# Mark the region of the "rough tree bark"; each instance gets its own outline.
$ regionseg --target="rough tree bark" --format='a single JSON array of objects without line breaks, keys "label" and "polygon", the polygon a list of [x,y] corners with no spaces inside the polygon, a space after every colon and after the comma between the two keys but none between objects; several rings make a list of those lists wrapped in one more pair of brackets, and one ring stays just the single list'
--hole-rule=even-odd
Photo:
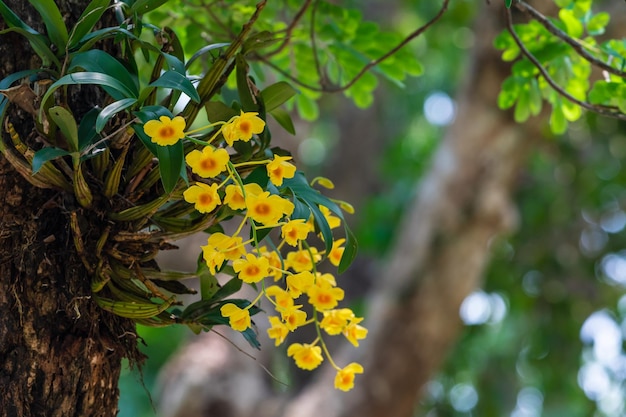
[{"label": "rough tree bark", "polygon": [[[227,395],[232,416],[339,417],[407,417],[412,415],[424,384],[433,376],[460,333],[459,307],[464,298],[481,285],[482,274],[489,259],[491,240],[512,230],[516,223],[516,211],[510,199],[536,132],[515,123],[511,115],[498,109],[496,103],[501,83],[510,72],[492,46],[493,37],[504,28],[503,2],[493,2],[478,13],[476,37],[477,43],[470,58],[465,84],[457,96],[457,115],[438,148],[429,171],[416,190],[417,198],[406,214],[391,259],[378,270],[367,301],[365,326],[371,331],[356,352],[351,346],[336,359],[343,365],[355,360],[364,364],[366,374],[357,376],[354,390],[346,394],[332,388],[334,372],[329,366],[295,398],[285,400],[277,407],[275,398],[268,404],[262,404],[249,414],[237,405],[245,394],[239,391]],[[233,362],[249,360],[234,354],[222,368],[233,369]],[[172,374],[173,369],[168,367],[167,374],[178,387],[186,383]],[[177,415],[195,416],[181,402]],[[167,403],[169,386],[166,382],[161,401]],[[177,360],[181,369],[180,361],[186,356],[184,351]],[[227,399],[222,395],[219,402],[224,403]],[[202,398],[215,398],[209,394]]]},{"label": "rough tree bark", "polygon": [[[132,323],[117,318],[99,309],[91,299],[90,280],[74,249],[68,220],[70,212],[75,211],[82,221],[82,227],[91,238],[101,227],[100,220],[83,216],[76,203],[59,192],[35,188],[16,173],[0,154],[0,290],[0,310],[4,313],[0,325],[0,415],[14,417],[37,416],[113,416],[117,414],[118,380],[123,356],[138,359]],[[40,66],[30,47],[19,35],[7,34],[0,36],[0,78],[17,71]],[[32,119],[14,106],[9,106],[8,117],[23,140],[32,142],[34,137]],[[36,21],[38,15],[28,2],[20,0],[5,0],[6,4],[31,26],[40,29],[43,25]],[[55,0],[67,22],[74,22],[90,1],[84,0]],[[98,98],[97,92],[77,92],[69,106],[78,114],[93,106]],[[6,137],[7,133],[3,125],[1,134]],[[0,28],[4,29],[6,23],[0,20]]]}]

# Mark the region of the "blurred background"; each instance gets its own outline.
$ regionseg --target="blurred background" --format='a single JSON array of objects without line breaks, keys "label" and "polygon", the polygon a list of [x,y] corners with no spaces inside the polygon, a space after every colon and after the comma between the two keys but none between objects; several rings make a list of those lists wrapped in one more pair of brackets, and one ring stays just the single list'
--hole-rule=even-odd
[{"label": "blurred background", "polygon": [[[278,145],[291,151],[298,165],[310,178],[323,174],[337,185],[329,194],[352,203],[357,213],[346,217],[359,242],[359,256],[351,268],[338,279],[352,298],[348,302],[368,318],[364,325],[375,330],[388,315],[369,307],[373,292],[404,273],[399,261],[415,254],[415,263],[399,287],[419,290],[428,276],[440,284],[453,275],[447,290],[423,290],[435,306],[447,306],[437,318],[416,314],[433,328],[415,337],[422,350],[404,363],[423,387],[412,403],[415,416],[498,416],[527,417],[626,416],[626,355],[622,347],[626,331],[626,171],[623,166],[626,151],[623,123],[589,114],[558,137],[551,134],[543,113],[518,126],[510,113],[497,108],[497,93],[509,70],[491,44],[504,22],[500,1],[457,0],[434,26],[402,50],[420,63],[406,61],[406,72],[391,78],[380,74],[370,84],[348,97],[342,93],[320,95],[301,87],[301,95],[291,109],[297,134],[292,136],[271,125]],[[148,359],[141,370],[127,369],[120,380],[120,417],[152,417],[176,371],[168,362],[189,354],[189,345],[200,338],[184,328],[138,328]],[[360,10],[359,20],[375,22],[389,39],[379,42],[388,49],[437,13],[442,2],[366,0],[335,2],[347,11]],[[189,43],[198,37],[220,42],[218,35],[203,32],[203,21],[192,20],[199,1],[170,1],[149,17],[155,25],[171,25]],[[273,383],[267,391],[286,397],[295,396],[314,382],[282,362],[268,367],[281,380],[289,381],[289,388]],[[160,259],[163,267],[194,271],[201,237]],[[372,331],[374,341],[359,348],[378,354],[377,331]],[[221,2],[226,13],[244,13],[245,9],[228,9],[232,2]],[[284,1],[276,7],[297,8],[299,2]],[[236,415],[214,409],[204,415]],[[262,339],[263,349],[272,350],[272,343]],[[469,249],[457,250],[467,237]],[[388,70],[403,66],[400,58]]]}]

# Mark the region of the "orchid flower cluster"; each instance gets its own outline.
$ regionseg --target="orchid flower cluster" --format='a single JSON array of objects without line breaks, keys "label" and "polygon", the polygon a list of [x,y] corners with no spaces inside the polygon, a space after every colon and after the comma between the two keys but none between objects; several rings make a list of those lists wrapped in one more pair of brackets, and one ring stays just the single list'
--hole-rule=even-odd
[{"label": "orchid flower cluster", "polygon": [[[143,24],[140,16],[166,2],[124,1],[115,5],[117,23],[97,30],[99,22],[109,8],[109,0],[93,0],[73,26],[68,28],[54,1],[36,2],[47,33],[38,33],[8,8],[0,6],[0,14],[10,29],[25,36],[45,66],[17,71],[0,79],[0,123],[8,133],[0,136],[0,152],[22,177],[38,188],[56,190],[56,198],[69,208],[66,220],[72,236],[73,253],[80,259],[91,293],[81,298],[97,304],[102,310],[146,326],[185,325],[197,332],[211,330],[214,326],[229,325],[255,348],[260,346],[252,317],[261,311],[261,301],[269,316],[268,336],[279,346],[285,344],[291,332],[311,324],[318,335],[309,343],[291,343],[285,350],[299,368],[313,370],[326,360],[338,371],[334,386],[344,391],[353,388],[355,375],[363,372],[362,366],[354,362],[340,368],[333,360],[323,339],[328,335],[342,335],[356,347],[367,333],[356,313],[340,305],[345,293],[321,264],[327,261],[343,273],[356,255],[356,240],[343,219],[343,212],[353,212],[350,204],[324,196],[317,187],[333,188],[330,181],[321,177],[309,182],[288,153],[272,145],[266,121],[270,116],[289,133],[296,134],[289,112],[280,107],[299,92],[283,79],[262,88],[256,85],[248,62],[273,44],[266,32],[252,30],[266,2],[260,2],[232,42],[207,45],[188,58],[173,30]],[[160,251],[177,248],[172,242],[202,231],[209,233],[195,272],[163,271],[155,259]],[[99,90],[84,106],[73,103],[84,84]],[[201,299],[188,302],[177,295],[198,293],[181,282],[187,279],[198,279]],[[258,292],[252,300],[235,297],[244,283]],[[191,63],[200,58],[210,65],[200,74],[193,73]],[[235,81],[237,98],[227,104],[221,94],[235,91],[229,82]],[[118,44],[113,55],[99,45]],[[183,109],[174,113],[183,96],[188,98]],[[201,116],[211,123],[194,129]],[[220,284],[216,275],[231,277]],[[343,227],[344,234],[335,236],[337,227]]]},{"label": "orchid flower cluster", "polygon": [[[229,149],[238,141],[247,142],[265,130],[265,123],[256,112],[242,112],[225,122],[218,122],[186,132],[185,118],[164,116],[146,122],[142,128],[152,142],[160,146],[169,146],[186,139],[195,148],[186,153],[185,161],[196,179],[183,193],[183,198],[201,213],[211,213],[224,205],[242,217],[234,233],[212,232],[202,248],[202,257],[211,274],[215,275],[229,263],[238,279],[258,290],[256,298],[245,306],[225,301],[220,308],[220,313],[233,330],[244,332],[252,327],[251,311],[263,299],[267,300],[275,312],[269,316],[268,336],[279,346],[283,344],[290,333],[310,323],[316,327],[318,337],[310,343],[294,343],[288,346],[287,353],[300,369],[315,370],[326,358],[337,372],[334,384],[337,389],[347,391],[353,388],[355,375],[363,372],[363,366],[353,362],[341,368],[334,362],[324,342],[324,335],[343,335],[355,347],[367,334],[367,329],[360,325],[363,318],[359,317],[349,308],[337,308],[344,295],[344,290],[339,287],[333,274],[317,272],[317,265],[325,259],[335,266],[339,266],[344,250],[345,238],[333,240],[330,251],[320,250],[308,244],[306,239],[315,234],[315,222],[312,215],[309,219],[293,218],[295,204],[283,190],[285,182],[295,177],[296,169],[291,156],[274,155],[270,158],[237,163],[231,162]],[[256,182],[248,181],[245,173],[250,167],[264,165],[269,185],[266,190]],[[261,231],[275,228],[280,231],[280,244],[267,247],[259,237]],[[320,210],[331,229],[341,226],[341,219],[321,204]],[[192,135],[210,129],[214,130],[207,141],[198,139]],[[328,179],[319,179],[319,185],[333,186]],[[304,310],[303,299],[311,306],[311,314]]]}]

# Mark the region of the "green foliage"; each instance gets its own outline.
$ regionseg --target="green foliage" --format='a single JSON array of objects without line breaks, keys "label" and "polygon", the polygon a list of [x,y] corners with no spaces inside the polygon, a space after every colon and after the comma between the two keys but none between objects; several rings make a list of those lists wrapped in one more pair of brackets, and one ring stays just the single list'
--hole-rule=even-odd
[{"label": "green foliage", "polygon": [[[553,134],[564,134],[570,122],[578,120],[582,115],[582,107],[618,117],[623,113],[622,93],[619,86],[623,81],[621,74],[624,64],[623,45],[611,39],[600,43],[594,38],[604,33],[611,16],[605,12],[592,13],[592,1],[559,1],[558,20],[538,19],[525,24],[512,25],[511,29],[518,40],[508,31],[503,32],[493,41],[496,48],[501,49],[503,61],[513,61],[512,74],[503,84],[498,102],[499,108],[506,109],[515,106],[514,114],[517,121],[522,122],[541,112],[541,100],[549,102],[552,108],[550,123]],[[591,80],[591,67],[600,63],[615,71],[606,72],[605,80]],[[519,42],[523,45],[524,52],[520,47]]]},{"label": "green foliage", "polygon": [[[409,47],[404,48],[372,68],[371,72],[360,75],[361,70],[373,60],[379,58],[389,51],[390,47],[399,44],[404,38],[398,33],[381,29],[376,23],[364,21],[360,10],[321,1],[315,7],[306,11],[298,25],[291,29],[287,29],[301,4],[296,2],[285,5],[269,2],[263,11],[263,19],[257,23],[258,32],[249,39],[243,50],[248,62],[260,61],[270,63],[272,69],[266,70],[278,79],[296,84],[299,93],[295,102],[299,115],[306,120],[315,120],[319,114],[316,102],[322,91],[343,91],[359,108],[371,105],[374,91],[378,85],[378,78],[383,78],[401,87],[406,77],[420,75],[424,70]],[[199,13],[203,3],[196,0],[183,3],[172,2],[172,8],[165,12],[155,11],[149,17],[154,24],[188,28],[179,37],[186,51],[198,51],[189,59],[191,72],[196,73],[212,59],[210,55],[226,45],[232,31],[237,31],[250,7],[236,4],[231,8],[219,8],[213,14]],[[202,39],[203,33],[211,33],[214,44],[205,46]],[[291,128],[283,112],[276,118],[287,130]],[[254,74],[261,79],[269,75],[259,72]],[[235,85],[231,79],[229,86]]]}]

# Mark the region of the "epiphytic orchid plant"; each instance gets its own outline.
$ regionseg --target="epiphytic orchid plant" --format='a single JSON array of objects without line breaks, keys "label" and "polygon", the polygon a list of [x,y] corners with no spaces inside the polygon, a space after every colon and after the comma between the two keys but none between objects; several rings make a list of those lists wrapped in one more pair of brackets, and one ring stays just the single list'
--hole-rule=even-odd
[{"label": "epiphytic orchid plant", "polygon": [[[252,29],[265,2],[261,2],[232,43],[208,45],[194,59],[210,51],[219,52],[203,75],[190,77],[184,54],[174,32],[143,24],[139,16],[165,1],[127,0],[110,5],[110,0],[93,0],[73,27],[68,28],[52,0],[30,0],[45,24],[46,36],[29,26],[0,0],[0,13],[8,26],[2,33],[16,32],[26,38],[41,61],[41,67],[18,71],[0,80],[0,113],[5,131],[0,142],[0,152],[27,181],[40,188],[59,190],[65,200],[75,248],[90,278],[93,299],[105,310],[148,326],[184,324],[196,331],[209,331],[215,325],[226,325],[241,333],[252,346],[259,347],[252,317],[265,310],[270,324],[268,334],[277,346],[283,344],[290,333],[306,325],[315,325],[317,337],[309,343],[292,343],[286,351],[299,368],[313,370],[326,359],[337,371],[334,387],[348,391],[363,368],[358,364],[337,365],[323,342],[327,335],[344,335],[355,347],[368,333],[352,310],[338,307],[345,296],[334,275],[317,270],[324,261],[345,271],[355,255],[357,244],[343,220],[343,211],[351,212],[350,204],[325,197],[316,187],[333,187],[330,181],[321,177],[309,183],[287,151],[273,147],[266,121],[270,115],[289,131],[294,129],[287,113],[279,107],[297,93],[284,81],[260,88],[248,74],[247,55],[268,44],[265,33],[255,34]],[[159,251],[176,248],[171,241],[199,232],[208,234],[206,245],[201,247],[197,271],[188,273],[160,270],[154,258]],[[87,90],[102,97],[101,104],[82,114],[74,114],[71,99]],[[239,98],[231,104],[221,102],[219,93],[233,72]],[[184,306],[178,295],[196,293],[180,281],[187,278],[200,279],[200,299]],[[102,17],[112,7],[118,18],[118,25],[95,30]],[[33,117],[31,126],[13,125],[12,114],[17,108]],[[236,297],[244,282],[257,291],[253,301]],[[115,46],[115,56],[99,45]],[[336,236],[335,230],[342,225],[344,232]],[[228,278],[218,282],[217,275]]]}]

